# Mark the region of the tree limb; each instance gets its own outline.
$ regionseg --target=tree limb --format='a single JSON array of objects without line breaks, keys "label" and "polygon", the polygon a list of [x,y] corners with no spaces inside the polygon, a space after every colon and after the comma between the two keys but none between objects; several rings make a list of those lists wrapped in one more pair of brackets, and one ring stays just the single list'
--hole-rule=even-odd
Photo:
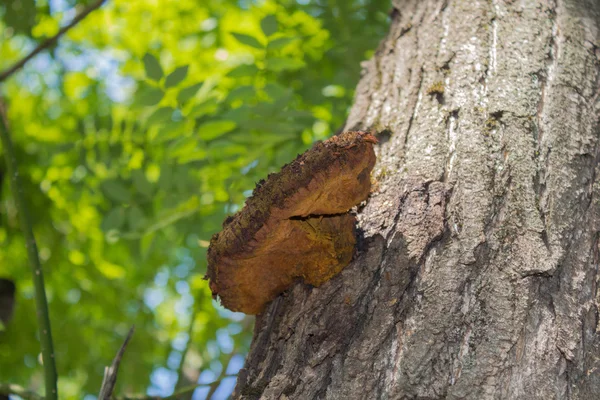
[{"label": "tree limb", "polygon": [[226,372],[230,362],[233,357],[236,353],[234,348],[231,353],[229,355],[226,363],[224,363],[223,367],[219,376],[215,381],[210,384],[210,389],[206,396],[206,400],[211,400],[214,394],[220,385],[223,380],[228,377],[229,377]]},{"label": "tree limb", "polygon": [[198,387],[209,386],[204,384],[194,384],[196,385],[191,385],[184,387],[170,395],[165,397],[156,396],[140,395],[123,396],[115,397],[114,400],[174,400],[178,398],[178,396],[189,393],[193,391]]},{"label": "tree limb", "polygon": [[180,364],[178,368],[177,375],[177,380],[175,386],[175,391],[177,391],[182,385],[184,381],[183,372],[187,355],[192,344],[193,331],[195,325],[197,312],[196,307],[197,307],[195,302],[193,309],[190,323],[188,329],[188,340],[185,348],[182,354]]},{"label": "tree limb", "polygon": [[106,367],[99,395],[97,400],[110,400],[117,380],[118,369],[126,348],[134,332],[135,327],[133,325],[129,331],[123,343],[116,354],[110,367]]},{"label": "tree limb", "polygon": [[58,399],[57,376],[48,306],[43,275],[31,219],[20,180],[15,152],[10,135],[8,121],[3,101],[0,97],[0,139],[2,143],[7,170],[11,183],[14,198],[27,248],[29,263],[31,268],[35,290],[36,310],[41,346],[43,363],[45,374],[45,385],[46,391],[45,396],[47,400],[54,400]]},{"label": "tree limb", "polygon": [[59,38],[75,26],[89,14],[93,11],[101,6],[106,0],[98,0],[73,18],[71,22],[62,28],[52,37],[47,39],[41,43],[26,56],[10,67],[0,73],[0,82],[5,80],[21,68],[30,60],[42,51],[46,49],[56,42]]},{"label": "tree limb", "polygon": [[186,386],[180,389],[165,397],[144,395],[128,395],[113,397],[113,400],[178,400],[179,396],[189,393],[200,387],[208,387],[213,388],[214,386],[216,390],[224,378],[235,377],[238,375],[236,374],[225,375],[221,374],[223,375],[213,382],[209,384],[197,384]]}]

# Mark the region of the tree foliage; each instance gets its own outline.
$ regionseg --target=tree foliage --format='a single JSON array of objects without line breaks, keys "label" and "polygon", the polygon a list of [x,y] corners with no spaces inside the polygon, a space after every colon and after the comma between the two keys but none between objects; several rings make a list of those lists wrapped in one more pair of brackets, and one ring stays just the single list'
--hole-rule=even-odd
[{"label": "tree foliage", "polygon": [[[205,281],[206,249],[212,234],[219,230],[225,217],[239,209],[255,183],[318,140],[326,138],[342,126],[360,71],[360,62],[369,56],[387,29],[386,0],[224,1],[174,0],[150,1],[110,0],[0,86],[0,94],[6,100],[21,176],[35,223],[34,229],[45,273],[55,343],[61,398],[81,398],[98,392],[104,367],[108,365],[132,324],[137,328],[121,365],[117,393],[169,394],[177,381],[181,384],[224,379],[216,395],[227,396],[249,345],[251,320],[223,309],[212,300]],[[18,288],[14,316],[0,334],[0,383],[13,383],[39,391],[43,387],[36,328],[32,281],[27,266],[24,240],[19,230],[15,205],[1,162],[0,171],[0,277],[12,279]],[[0,5],[0,70],[6,69],[72,19],[89,1],[59,0],[49,1],[9,0]],[[198,396],[207,395],[211,386],[197,388]]]}]

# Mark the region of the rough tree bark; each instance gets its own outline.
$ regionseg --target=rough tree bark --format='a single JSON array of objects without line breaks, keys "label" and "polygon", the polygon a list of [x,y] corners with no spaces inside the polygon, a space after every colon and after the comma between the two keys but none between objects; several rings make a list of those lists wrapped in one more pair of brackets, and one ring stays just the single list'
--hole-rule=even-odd
[{"label": "rough tree bark", "polygon": [[241,371],[234,398],[250,399],[600,399],[600,334],[599,311],[600,197],[599,156],[600,0],[530,0],[514,1],[408,0],[394,2],[391,31],[372,59],[364,64],[364,71],[346,128],[378,131],[376,187],[366,205],[357,212],[363,236],[355,259],[342,273],[318,289],[299,284],[272,303],[256,322],[255,336],[245,369]]}]

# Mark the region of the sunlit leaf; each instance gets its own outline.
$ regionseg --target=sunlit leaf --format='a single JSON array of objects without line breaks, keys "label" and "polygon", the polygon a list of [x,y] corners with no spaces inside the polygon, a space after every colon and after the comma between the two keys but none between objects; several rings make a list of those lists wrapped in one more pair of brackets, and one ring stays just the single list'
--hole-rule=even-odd
[{"label": "sunlit leaf", "polygon": [[[60,24],[58,18],[54,17],[50,15],[42,15],[38,23],[33,27],[32,32],[32,36],[38,38],[49,37],[54,36],[58,32],[60,28]],[[17,9],[21,8],[19,3],[23,3],[19,0],[12,5],[17,7]]]},{"label": "sunlit leaf", "polygon": [[202,125],[198,128],[197,135],[204,140],[212,140],[225,134],[233,130],[237,125],[234,121],[222,120],[220,121],[214,121],[208,122]]},{"label": "sunlit leaf", "polygon": [[243,145],[234,144],[227,140],[218,140],[213,142],[208,146],[207,155],[215,160],[219,160],[226,159],[233,156],[238,156],[244,154],[248,151],[247,147]]},{"label": "sunlit leaf", "polygon": [[233,78],[237,78],[247,76],[252,76],[256,75],[259,71],[259,69],[253,64],[243,64],[239,66],[230,71],[227,75],[228,76]]},{"label": "sunlit leaf", "polygon": [[124,277],[126,272],[123,267],[113,263],[107,261],[103,261],[98,265],[98,269],[106,278],[113,279],[118,279]]},{"label": "sunlit leaf", "polygon": [[143,260],[147,260],[150,254],[152,249],[152,245],[154,242],[156,232],[152,232],[147,234],[143,235],[140,241],[140,250]]},{"label": "sunlit leaf", "polygon": [[290,37],[279,37],[268,42],[267,48],[269,50],[280,50],[282,49],[289,44],[297,39],[298,38]]},{"label": "sunlit leaf", "polygon": [[180,103],[183,103],[187,101],[191,98],[194,97],[202,85],[204,83],[199,83],[185,88],[180,91],[177,97],[177,101]]},{"label": "sunlit leaf", "polygon": [[189,154],[195,150],[197,145],[197,139],[194,137],[185,137],[175,141],[169,148],[169,157],[179,157],[184,155]]},{"label": "sunlit leaf", "polygon": [[151,79],[156,81],[160,80],[163,76],[163,71],[161,66],[158,60],[150,53],[146,53],[143,58],[143,60],[146,76]]},{"label": "sunlit leaf", "polygon": [[182,119],[181,121],[171,122],[167,124],[163,124],[159,129],[157,133],[153,138],[154,143],[159,143],[168,140],[174,139],[186,135],[186,131],[187,121]]},{"label": "sunlit leaf", "polygon": [[163,99],[164,93],[161,88],[153,87],[144,87],[136,93],[135,103],[141,106],[152,106],[157,104]]},{"label": "sunlit leaf", "polygon": [[207,114],[212,114],[217,110],[218,104],[215,98],[211,98],[201,103],[194,106],[188,114],[189,117],[197,118]]},{"label": "sunlit leaf", "polygon": [[322,89],[322,91],[323,95],[327,97],[336,97],[340,98],[344,96],[345,94],[345,90],[342,86],[338,85],[329,85]]},{"label": "sunlit leaf", "polygon": [[184,164],[196,161],[200,161],[205,159],[207,155],[207,151],[204,149],[195,149],[194,151],[180,156],[177,160],[179,164]]},{"label": "sunlit leaf", "polygon": [[262,19],[260,24],[263,32],[267,37],[272,35],[277,32],[278,28],[278,25],[277,20],[275,15],[268,15]]},{"label": "sunlit leaf", "polygon": [[170,122],[174,111],[176,111],[170,107],[162,107],[153,112],[148,118],[146,122],[150,125],[159,124],[163,123]]},{"label": "sunlit leaf", "polygon": [[187,66],[182,66],[177,68],[165,78],[165,87],[167,88],[175,86],[181,82],[186,78],[188,71],[188,66],[186,65]]},{"label": "sunlit leaf", "polygon": [[256,93],[256,91],[253,85],[248,85],[242,86],[237,87],[230,92],[227,98],[229,102],[236,100],[248,100],[254,97]]},{"label": "sunlit leaf", "polygon": [[240,43],[256,48],[261,49],[265,47],[254,37],[246,34],[238,33],[232,33],[232,34]]},{"label": "sunlit leaf", "polygon": [[286,70],[296,70],[303,67],[305,64],[302,60],[290,58],[273,57],[268,59],[266,65],[269,70],[276,72],[280,72]]}]

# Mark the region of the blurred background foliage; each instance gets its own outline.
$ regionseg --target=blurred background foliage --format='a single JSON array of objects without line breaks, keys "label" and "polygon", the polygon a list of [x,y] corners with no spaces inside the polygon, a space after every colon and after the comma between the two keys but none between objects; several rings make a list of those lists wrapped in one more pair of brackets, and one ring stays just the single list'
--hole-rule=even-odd
[{"label": "blurred background foliage", "polygon": [[[121,366],[116,393],[122,395],[134,393],[167,396],[177,387],[200,383],[192,398],[228,398],[250,343],[253,318],[229,312],[212,300],[205,280],[206,251],[211,235],[219,230],[225,217],[240,208],[258,180],[275,171],[317,141],[326,138],[342,127],[359,78],[361,61],[368,59],[387,30],[389,0],[107,0],[105,4],[0,86],[0,93],[5,99],[25,190],[35,221],[35,231],[45,272],[54,334],[61,399],[94,399],[101,383],[104,366],[109,364],[132,324],[137,328]],[[0,383],[15,383],[43,393],[32,284],[23,239],[19,231],[15,206],[4,168],[4,153],[0,151],[0,277],[15,281],[17,293],[13,318],[0,332]],[[0,70],[6,69],[71,20],[91,0],[0,0]]]}]

